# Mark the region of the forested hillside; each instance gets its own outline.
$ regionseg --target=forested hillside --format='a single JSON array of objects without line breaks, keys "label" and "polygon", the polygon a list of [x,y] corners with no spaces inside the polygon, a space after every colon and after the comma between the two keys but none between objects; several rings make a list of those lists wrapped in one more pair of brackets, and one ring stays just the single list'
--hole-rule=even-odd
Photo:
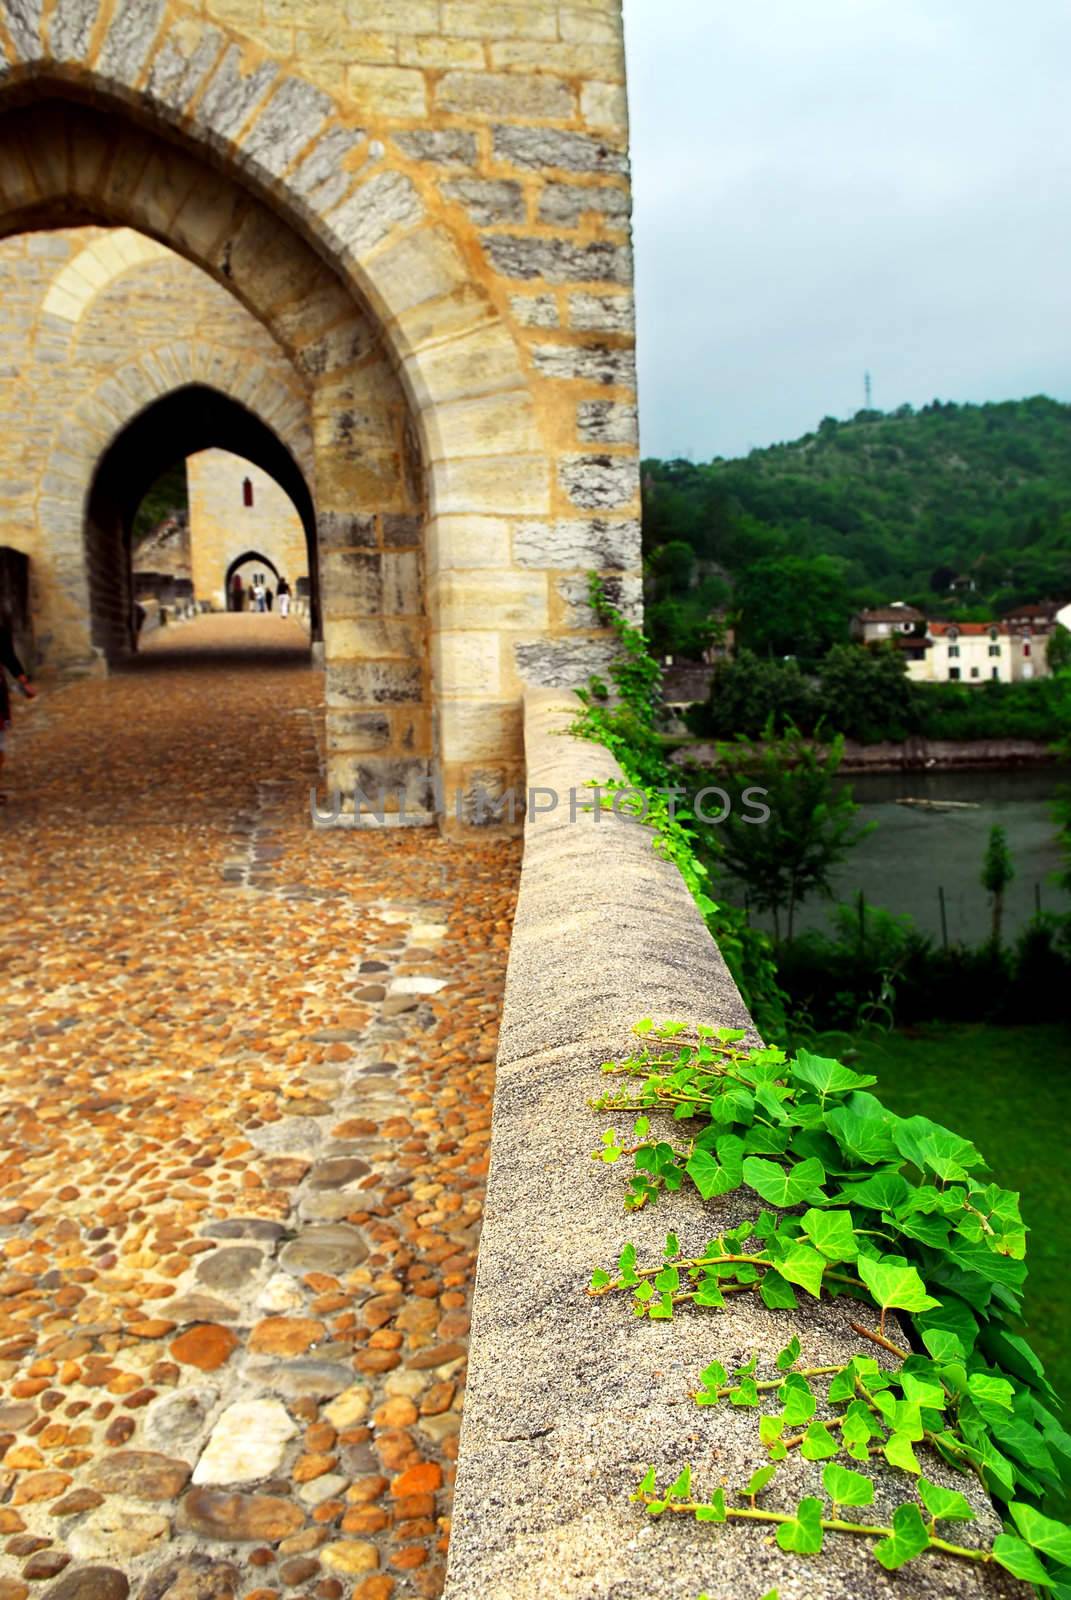
[{"label": "forested hillside", "polygon": [[[847,614],[860,605],[904,599],[932,613],[985,615],[1046,595],[1071,598],[1071,406],[1038,397],[980,406],[935,402],[916,412],[906,406],[889,415],[865,410],[846,423],[827,417],[813,434],[733,460],[644,462],[644,542],[655,586],[649,613],[657,646],[687,652],[706,613],[719,603],[740,614],[741,640],[756,649],[787,650],[802,628],[802,654],[817,652],[845,636]],[[966,577],[975,587],[950,590],[954,580]]]}]

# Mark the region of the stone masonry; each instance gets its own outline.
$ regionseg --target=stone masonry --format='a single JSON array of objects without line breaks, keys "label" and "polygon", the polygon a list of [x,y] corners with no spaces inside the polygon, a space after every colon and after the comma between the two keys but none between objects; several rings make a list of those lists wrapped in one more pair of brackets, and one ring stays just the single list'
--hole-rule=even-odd
[{"label": "stone masonry", "polygon": [[[49,247],[42,229],[77,220],[132,231],[185,255],[251,312],[298,375],[308,407],[326,651],[328,783],[400,782],[418,807],[437,768],[448,791],[516,782],[521,774],[520,698],[524,683],[571,684],[605,661],[608,647],[584,601],[583,575],[593,561],[634,595],[640,559],[626,112],[620,1],[349,0],[345,8],[317,0],[0,0],[0,214],[6,235],[33,233],[25,252]],[[153,397],[132,344],[106,387],[80,398],[35,502],[40,542],[71,553],[83,536],[81,493],[105,450]],[[245,357],[217,363],[214,386],[260,409]],[[71,616],[86,614],[86,579],[68,554],[56,576]],[[191,380],[193,335],[171,347],[156,377],[175,386]],[[47,340],[56,338],[61,296],[41,325]]]},{"label": "stone masonry", "polygon": [[[289,583],[293,595],[298,579],[309,575],[305,532],[294,505],[266,472],[230,453],[216,449],[199,452],[188,459],[187,470],[190,514],[190,548],[195,599],[211,603],[215,610],[226,610],[225,578],[232,564],[250,552],[266,558]],[[243,483],[250,481],[253,505],[244,505]],[[244,586],[249,586],[254,569],[252,565],[240,571]],[[276,585],[270,568],[263,568],[272,590]]]}]

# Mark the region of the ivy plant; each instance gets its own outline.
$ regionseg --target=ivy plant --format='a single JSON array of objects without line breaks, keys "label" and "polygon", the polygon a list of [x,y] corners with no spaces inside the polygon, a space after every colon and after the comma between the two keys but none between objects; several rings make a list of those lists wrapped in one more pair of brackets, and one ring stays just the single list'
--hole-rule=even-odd
[{"label": "ivy plant", "polygon": [[[876,1560],[892,1571],[928,1551],[968,1562],[994,1562],[1043,1591],[1071,1597],[1071,1528],[1048,1513],[1071,1484],[1071,1438],[1061,1424],[1059,1403],[1020,1325],[1027,1238],[1016,1195],[993,1181],[982,1156],[970,1142],[924,1116],[898,1117],[871,1092],[876,1080],[827,1057],[749,1044],[740,1030],[647,1021],[636,1024],[637,1048],[626,1059],[604,1062],[603,1073],[615,1082],[593,1103],[598,1110],[635,1113],[631,1139],[606,1131],[594,1159],[628,1167],[625,1206],[633,1211],[690,1186],[707,1202],[739,1190],[754,1196],[754,1215],[688,1254],[672,1231],[658,1260],[642,1261],[631,1243],[590,1278],[590,1296],[628,1296],[635,1316],[668,1322],[682,1311],[725,1311],[737,1295],[757,1295],[767,1307],[792,1313],[800,1298],[849,1297],[860,1304],[851,1324],[861,1348],[843,1365],[807,1365],[795,1334],[764,1371],[757,1357],[732,1371],[713,1360],[698,1377],[694,1403],[754,1410],[764,1463],[736,1493],[696,1494],[689,1468],[663,1489],[652,1467],[635,1492],[651,1516],[686,1515],[702,1523],[766,1522],[785,1551],[817,1555],[828,1533],[868,1539]],[[950,1525],[974,1520],[967,1499],[926,1477],[927,1455],[979,1480],[1005,1517],[1005,1531],[989,1546],[958,1542]],[[757,1502],[793,1451],[815,1464],[822,1492],[803,1498],[793,1512],[768,1510]],[[912,1489],[886,1526],[856,1514],[872,1502],[873,1482],[854,1467],[876,1456],[904,1474]]]}]

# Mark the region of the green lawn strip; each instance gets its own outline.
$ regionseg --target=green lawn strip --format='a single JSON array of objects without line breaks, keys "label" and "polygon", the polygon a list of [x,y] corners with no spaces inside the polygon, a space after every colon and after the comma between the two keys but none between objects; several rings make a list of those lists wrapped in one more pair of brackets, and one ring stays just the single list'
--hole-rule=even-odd
[{"label": "green lawn strip", "polygon": [[1071,1027],[1050,1024],[1015,1027],[933,1023],[882,1035],[822,1034],[814,1048],[843,1058],[847,1038],[860,1057],[852,1064],[878,1076],[877,1095],[901,1116],[921,1114],[952,1127],[975,1144],[990,1161],[995,1181],[1022,1194],[1022,1216],[1029,1228],[1026,1309],[1031,1340],[1045,1364],[1051,1382],[1071,1408],[1071,1348],[1066,1331],[1071,1325],[1071,1210],[1057,1200],[1071,1185],[1066,1152],[1071,1119]]}]

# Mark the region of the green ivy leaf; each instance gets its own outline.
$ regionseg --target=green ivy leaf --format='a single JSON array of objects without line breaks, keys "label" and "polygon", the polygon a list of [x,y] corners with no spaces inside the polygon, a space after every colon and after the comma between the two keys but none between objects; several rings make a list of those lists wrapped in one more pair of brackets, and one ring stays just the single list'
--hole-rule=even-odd
[{"label": "green ivy leaf", "polygon": [[827,1114],[826,1123],[842,1150],[853,1163],[863,1166],[878,1166],[897,1159],[897,1151],[891,1134],[896,1118],[874,1096],[863,1093],[855,1093],[847,1104],[836,1107]]},{"label": "green ivy leaf", "polygon": [[822,1422],[811,1422],[800,1447],[802,1456],[809,1460],[822,1460],[836,1455],[840,1448],[837,1441]]},{"label": "green ivy leaf", "polygon": [[770,1309],[795,1309],[798,1303],[796,1295],[791,1285],[775,1271],[766,1271],[759,1285],[759,1294],[764,1304]]},{"label": "green ivy leaf", "polygon": [[823,1486],[834,1505],[858,1507],[872,1504],[874,1497],[874,1483],[869,1477],[840,1466],[830,1461],[823,1470]]},{"label": "green ivy leaf", "polygon": [[905,1203],[911,1192],[909,1183],[897,1173],[875,1173],[860,1182],[845,1185],[837,1196],[838,1200],[853,1205],[858,1205],[882,1212],[892,1212]]},{"label": "green ivy leaf", "polygon": [[754,1498],[766,1487],[773,1478],[777,1470],[776,1465],[767,1465],[757,1469],[752,1475],[748,1483],[740,1494]]},{"label": "green ivy leaf", "polygon": [[775,1270],[781,1277],[799,1285],[816,1298],[820,1298],[824,1273],[828,1264],[826,1258],[817,1251],[804,1244],[797,1244],[792,1246],[784,1258],[775,1264]]},{"label": "green ivy leaf", "polygon": [[912,1162],[921,1171],[930,1170],[947,1183],[967,1179],[971,1167],[985,1167],[984,1160],[973,1144],[922,1115],[897,1121],[893,1134],[897,1149],[905,1159]]},{"label": "green ivy leaf", "polygon": [[873,1547],[873,1555],[888,1571],[896,1570],[920,1554],[929,1547],[929,1535],[917,1504],[910,1502],[898,1507],[892,1518],[892,1536],[881,1541]]},{"label": "green ivy leaf", "polygon": [[813,1089],[823,1101],[830,1093],[841,1094],[869,1086],[878,1082],[875,1077],[856,1073],[835,1060],[817,1056],[801,1048],[795,1061],[789,1064],[789,1072],[794,1079]]},{"label": "green ivy leaf", "polygon": [[610,1284],[612,1280],[609,1273],[601,1269],[596,1269],[593,1273],[590,1282],[591,1289],[600,1289]]},{"label": "green ivy leaf", "polygon": [[679,1499],[689,1500],[691,1494],[691,1470],[690,1465],[686,1465],[682,1470],[675,1481],[667,1490],[665,1496],[666,1500]]},{"label": "green ivy leaf", "polygon": [[735,1135],[727,1134],[719,1137],[715,1143],[717,1160],[705,1148],[697,1148],[684,1168],[705,1201],[720,1196],[738,1188],[742,1182],[743,1140]]},{"label": "green ivy leaf", "polygon": [[993,1541],[992,1552],[994,1560],[1016,1577],[1039,1587],[1053,1587],[1053,1579],[1028,1544],[1013,1535],[1001,1534]]},{"label": "green ivy leaf", "polygon": [[951,1520],[970,1521],[975,1519],[975,1514],[964,1496],[957,1492],[948,1490],[931,1482],[923,1476],[919,1478],[918,1491],[923,1502],[933,1519],[938,1520]]},{"label": "green ivy leaf", "polygon": [[1046,1516],[1030,1505],[1020,1502],[1013,1502],[1010,1507],[1011,1514],[1022,1536],[1032,1548],[1051,1558],[1063,1566],[1071,1565],[1071,1527]]},{"label": "green ivy leaf", "polygon": [[968,1388],[972,1397],[979,1402],[1011,1412],[1014,1395],[1014,1387],[1008,1380],[993,1374],[981,1372],[971,1372],[968,1381]]},{"label": "green ivy leaf", "polygon": [[651,1466],[637,1487],[635,1493],[637,1496],[647,1494],[655,1494],[657,1490],[656,1470],[654,1466]]},{"label": "green ivy leaf", "polygon": [[783,1209],[794,1206],[804,1201],[824,1198],[820,1191],[826,1175],[821,1162],[813,1157],[797,1163],[787,1171],[774,1162],[750,1156],[743,1161],[743,1181],[756,1191],[764,1200]]},{"label": "green ivy leaf", "polygon": [[940,1363],[961,1362],[965,1359],[966,1351],[961,1340],[956,1334],[941,1328],[928,1328],[922,1331],[922,1341],[934,1360]]},{"label": "green ivy leaf", "polygon": [[803,1554],[817,1554],[822,1550],[823,1532],[821,1525],[822,1502],[816,1498],[810,1497],[800,1500],[794,1519],[778,1525],[776,1532],[777,1544],[785,1551]]},{"label": "green ivy leaf", "polygon": [[779,1371],[787,1371],[795,1364],[801,1353],[801,1345],[798,1337],[794,1334],[788,1344],[778,1353],[775,1363]]},{"label": "green ivy leaf", "polygon": [[837,1262],[855,1259],[858,1254],[858,1246],[855,1236],[853,1219],[850,1211],[809,1209],[802,1217],[802,1227],[819,1251],[831,1261]]},{"label": "green ivy leaf", "polygon": [[724,1489],[718,1488],[706,1505],[698,1506],[695,1512],[695,1518],[698,1522],[721,1523],[726,1522]]},{"label": "green ivy leaf", "polygon": [[817,1402],[806,1379],[798,1374],[790,1374],[777,1393],[784,1406],[783,1420],[784,1426],[793,1429],[807,1423],[814,1416],[817,1406]]},{"label": "green ivy leaf", "polygon": [[877,1261],[867,1257],[860,1257],[857,1264],[859,1275],[878,1305],[883,1309],[895,1308],[911,1312],[921,1312],[937,1306],[941,1303],[928,1294],[924,1283],[916,1269],[897,1259],[888,1256]]},{"label": "green ivy leaf", "polygon": [[753,1407],[758,1405],[759,1399],[757,1387],[754,1379],[750,1377],[744,1377],[736,1388],[732,1390],[728,1398],[733,1405],[739,1407]]},{"label": "green ivy leaf", "polygon": [[723,1365],[715,1359],[700,1373],[700,1381],[706,1388],[717,1388],[723,1386],[727,1383],[728,1375]]},{"label": "green ivy leaf", "polygon": [[922,1471],[915,1456],[911,1438],[905,1433],[893,1433],[885,1442],[882,1448],[886,1459],[891,1465],[917,1475]]}]

